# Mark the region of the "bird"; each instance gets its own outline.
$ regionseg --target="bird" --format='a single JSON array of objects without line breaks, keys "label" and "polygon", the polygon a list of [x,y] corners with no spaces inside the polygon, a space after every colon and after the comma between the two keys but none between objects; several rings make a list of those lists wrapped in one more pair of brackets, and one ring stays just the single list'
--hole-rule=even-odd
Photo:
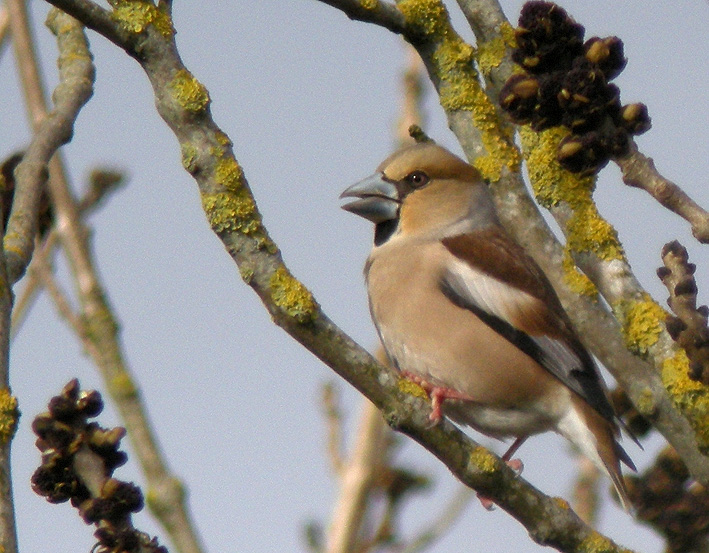
[{"label": "bird", "polygon": [[609,402],[606,386],[592,356],[582,344],[552,286],[540,267],[504,229],[497,215],[488,185],[474,167],[431,140],[402,148],[381,163],[374,174],[347,188],[340,196],[351,200],[341,208],[375,223],[374,245],[364,267],[371,316],[382,344],[392,365],[405,377],[421,385],[431,398],[431,420],[437,424],[443,416],[496,439],[515,439],[502,458],[512,466],[511,457],[529,436],[552,430],[565,437],[609,477],[625,510],[632,508],[619,463],[636,470],[632,461],[618,441],[622,424]]}]

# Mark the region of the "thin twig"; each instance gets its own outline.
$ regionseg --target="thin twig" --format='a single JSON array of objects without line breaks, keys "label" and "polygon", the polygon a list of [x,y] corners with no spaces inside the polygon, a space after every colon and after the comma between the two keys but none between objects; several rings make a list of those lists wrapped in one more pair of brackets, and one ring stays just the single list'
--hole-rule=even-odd
[{"label": "thin twig", "polygon": [[[276,324],[281,326],[372,401],[383,413],[390,425],[415,439],[441,460],[461,481],[485,494],[523,523],[535,541],[566,551],[582,551],[590,541],[609,552],[618,551],[618,546],[583,523],[566,504],[543,495],[522,478],[517,477],[502,461],[467,437],[447,421],[431,429],[428,417],[428,403],[398,388],[399,374],[382,366],[331,322],[319,307],[312,295],[285,267],[277,247],[264,226],[243,170],[234,158],[231,143],[211,117],[208,92],[181,63],[173,37],[153,25],[148,25],[135,34],[140,43],[142,56],[139,60],[153,87],[158,111],[175,135],[183,152],[189,153],[183,163],[199,185],[203,206],[209,222],[240,269],[240,273],[259,296]],[[73,14],[91,28],[93,11],[84,9],[86,2],[67,0],[49,0],[57,6],[69,6]]]},{"label": "thin twig", "polygon": [[341,474],[344,468],[345,462],[342,451],[342,431],[343,419],[338,395],[334,383],[330,382],[323,387],[322,400],[327,428],[327,448],[328,456],[334,471],[337,475]]},{"label": "thin twig", "polygon": [[671,336],[685,351],[689,360],[689,375],[691,379],[709,386],[709,328],[707,324],[709,313],[707,306],[697,307],[697,296],[698,290],[694,274],[696,266],[689,262],[688,252],[677,240],[665,245],[662,250],[663,267],[658,269],[657,274],[669,292],[668,304],[675,315],[668,317],[666,325]]},{"label": "thin twig", "polygon": [[397,125],[396,134],[399,145],[403,146],[412,143],[412,139],[409,133],[409,129],[413,124],[423,128],[425,124],[421,106],[423,98],[425,69],[420,57],[413,48],[408,45],[406,47],[407,59],[407,66],[401,80],[402,84],[401,99],[402,97],[400,116]]},{"label": "thin twig", "polygon": [[2,421],[2,432],[0,432],[0,548],[7,553],[17,553],[17,537],[15,519],[15,511],[13,497],[10,460],[11,442],[16,430],[19,417],[16,398],[10,394],[9,378],[10,320],[12,305],[12,290],[7,274],[4,252],[0,252],[0,417]]},{"label": "thin twig", "polygon": [[8,276],[13,284],[23,275],[32,256],[38,220],[39,203],[49,167],[49,177],[53,180],[65,180],[64,166],[58,156],[53,157],[58,148],[72,137],[74,123],[80,110],[92,94],[94,71],[90,56],[68,60],[60,69],[60,82],[55,91],[55,108],[47,115],[44,90],[37,64],[27,11],[23,0],[8,0],[6,4],[10,13],[13,42],[28,112],[35,134],[22,160],[15,171],[16,185],[12,209],[4,242],[8,266]]},{"label": "thin twig", "polygon": [[[106,294],[94,268],[94,262],[87,239],[88,233],[81,221],[79,206],[65,178],[53,178],[50,167],[49,189],[56,211],[59,233],[76,284],[85,331],[80,337],[87,351],[91,355],[105,380],[125,424],[149,486],[149,506],[168,533],[176,548],[183,553],[197,553],[201,551],[199,539],[188,514],[183,486],[169,470],[161,454],[140,397],[138,389],[127,366],[118,335],[118,325],[106,298]],[[55,9],[49,23],[58,35],[63,63],[76,59],[90,59],[87,42],[80,25],[73,19]]]},{"label": "thin twig", "polygon": [[367,22],[373,22],[388,29],[393,32],[399,34],[403,33],[405,29],[405,20],[402,14],[393,3],[383,0],[366,1],[356,0],[322,0],[320,1],[338,9],[347,15],[350,19]]},{"label": "thin twig", "polygon": [[[38,258],[51,270],[51,255],[58,244],[59,238],[56,229],[52,228],[47,234],[43,242],[37,245],[26,275],[22,282],[23,287],[15,301],[12,314],[12,322],[11,341],[18,334],[33,302],[41,290],[42,286],[37,275],[33,270],[33,266]],[[92,173],[90,185],[79,202],[79,211],[83,219],[91,212],[106,198],[123,184],[124,178],[122,174],[111,170],[97,170]]]},{"label": "thin twig", "polygon": [[16,337],[30,309],[42,286],[40,274],[34,271],[33,267],[38,258],[42,258],[42,263],[51,269],[51,264],[50,260],[51,254],[58,244],[58,234],[53,228],[47,235],[46,239],[40,244],[36,244],[34,253],[23,282],[23,287],[15,301],[12,314],[12,323],[11,340]]},{"label": "thin twig", "polygon": [[56,279],[47,259],[46,250],[44,251],[38,251],[35,255],[29,269],[34,276],[35,280],[43,285],[47,290],[59,313],[70,325],[78,336],[86,333],[85,323],[81,318],[74,310],[68,298],[68,294],[63,290]]},{"label": "thin twig", "polygon": [[585,456],[577,454],[577,473],[573,491],[573,501],[574,509],[581,518],[589,525],[595,526],[598,513],[599,501],[598,489],[599,487],[600,473],[593,463]]},{"label": "thin twig", "polygon": [[625,184],[645,190],[662,205],[675,213],[690,223],[693,235],[701,243],[709,243],[709,213],[688,196],[680,187],[660,174],[657,170],[652,159],[639,151],[635,142],[631,140],[629,153],[625,156],[614,160],[621,170]]},{"label": "thin twig", "polygon": [[347,553],[357,550],[356,545],[372,490],[375,485],[377,476],[386,464],[387,450],[386,444],[387,428],[382,418],[381,412],[370,402],[365,400],[357,436],[349,458],[345,463],[340,474],[340,486],[338,500],[333,512],[325,548],[325,553]]},{"label": "thin twig", "polygon": [[9,34],[9,27],[10,21],[8,11],[6,6],[3,3],[0,7],[0,58],[3,52],[6,45]]}]

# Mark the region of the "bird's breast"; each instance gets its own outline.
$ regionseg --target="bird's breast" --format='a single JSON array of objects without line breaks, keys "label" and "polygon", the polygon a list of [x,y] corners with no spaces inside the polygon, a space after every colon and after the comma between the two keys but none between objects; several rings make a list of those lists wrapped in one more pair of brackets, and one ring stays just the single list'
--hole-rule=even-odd
[{"label": "bird's breast", "polygon": [[[502,431],[508,427],[519,427],[521,423],[514,414],[517,410],[534,426],[550,427],[549,420],[559,418],[568,407],[568,393],[560,383],[535,361],[485,323],[472,312],[451,302],[440,289],[440,280],[447,266],[455,260],[440,242],[407,244],[400,241],[376,249],[368,261],[366,273],[371,313],[387,353],[398,369],[416,374],[435,385],[451,388],[470,397],[470,416],[480,420],[467,423],[493,435],[517,435],[512,431]],[[538,415],[543,421],[530,421]]]}]

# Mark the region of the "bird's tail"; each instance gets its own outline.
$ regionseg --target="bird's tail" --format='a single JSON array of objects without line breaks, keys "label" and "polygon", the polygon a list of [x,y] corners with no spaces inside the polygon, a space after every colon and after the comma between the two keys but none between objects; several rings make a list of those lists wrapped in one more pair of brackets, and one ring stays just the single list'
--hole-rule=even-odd
[{"label": "bird's tail", "polygon": [[559,432],[580,449],[582,453],[594,463],[601,472],[605,473],[611,480],[623,507],[628,512],[632,514],[633,510],[620,466],[621,461],[633,470],[636,470],[632,460],[616,440],[618,429],[614,425],[599,414],[583,401],[578,401],[568,415],[563,418],[559,425]]}]

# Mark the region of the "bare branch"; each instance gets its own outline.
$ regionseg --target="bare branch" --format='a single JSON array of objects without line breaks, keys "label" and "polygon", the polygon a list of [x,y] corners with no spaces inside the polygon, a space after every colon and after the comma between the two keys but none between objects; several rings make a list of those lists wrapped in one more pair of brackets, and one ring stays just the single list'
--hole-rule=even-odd
[{"label": "bare branch", "polygon": [[402,98],[401,113],[397,124],[396,133],[398,143],[402,146],[412,143],[412,138],[409,131],[412,125],[424,126],[421,107],[423,92],[423,81],[425,69],[420,57],[414,49],[407,45],[407,66],[401,79],[402,83],[401,98]]},{"label": "bare branch", "polygon": [[369,401],[364,400],[363,409],[357,436],[349,458],[345,462],[339,475],[341,482],[337,503],[334,509],[325,547],[326,553],[347,553],[357,550],[356,546],[363,519],[367,510],[367,502],[371,499],[370,494],[376,483],[376,478],[386,465],[387,449],[386,444],[387,428],[380,411]]},{"label": "bare branch", "polygon": [[[50,229],[42,243],[35,247],[35,252],[29,265],[26,277],[22,281],[23,287],[14,304],[12,315],[12,328],[11,339],[17,335],[34,300],[41,289],[40,273],[33,270],[34,264],[38,262],[43,263],[50,272],[51,270],[51,257],[59,241],[59,237],[56,229]],[[79,211],[82,218],[92,211],[108,196],[115,191],[123,184],[125,177],[121,173],[108,169],[95,169],[91,174],[89,186],[79,203]]]},{"label": "bare branch", "polygon": [[500,38],[500,27],[508,22],[502,8],[497,0],[457,0],[459,7],[465,16],[479,43],[483,43]]},{"label": "bare branch", "polygon": [[709,329],[707,325],[707,320],[709,313],[707,306],[697,307],[697,286],[693,275],[696,269],[695,265],[688,262],[688,254],[686,249],[676,240],[665,245],[662,251],[662,258],[664,266],[657,270],[658,275],[669,292],[668,303],[676,317],[668,317],[667,324],[668,330],[672,338],[684,349],[689,359],[689,378],[709,386]]},{"label": "bare branch", "polygon": [[55,180],[64,180],[64,172],[62,164],[58,157],[50,160],[60,146],[70,140],[73,132],[73,126],[80,110],[93,93],[94,69],[88,49],[77,48],[77,38],[69,33],[59,34],[58,39],[61,49],[71,48],[74,55],[60,58],[60,82],[54,93],[55,108],[48,115],[45,108],[43,89],[36,63],[24,0],[9,0],[7,4],[10,10],[13,34],[19,65],[23,67],[21,75],[31,119],[36,130],[32,140],[15,172],[16,186],[12,210],[7,226],[7,231],[4,241],[10,282],[14,284],[24,273],[32,255],[37,228],[40,198],[47,176],[48,164],[50,177]]},{"label": "bare branch", "polygon": [[645,190],[662,205],[675,213],[690,223],[693,235],[701,243],[709,243],[709,213],[688,196],[680,187],[660,174],[655,167],[653,160],[639,151],[635,142],[631,141],[629,155],[614,160],[621,170],[625,184]]},{"label": "bare branch", "polygon": [[404,18],[402,14],[395,5],[384,0],[319,0],[338,9],[345,13],[350,19],[367,22],[374,23],[386,28],[395,33],[400,34],[404,32],[405,26]]},{"label": "bare branch", "polygon": [[342,430],[343,420],[338,395],[334,384],[330,382],[324,386],[322,394],[322,400],[327,428],[327,450],[330,461],[334,471],[338,476],[342,473],[345,464],[345,460],[343,456]]},{"label": "bare branch", "polygon": [[37,281],[41,283],[46,288],[56,307],[59,313],[70,325],[78,336],[86,333],[86,329],[83,321],[79,315],[73,309],[67,295],[61,288],[54,276],[52,269],[48,262],[46,249],[36,253],[30,266],[30,270]]},{"label": "bare branch", "polygon": [[599,502],[598,490],[601,476],[599,471],[589,459],[582,455],[577,455],[577,474],[573,492],[573,501],[574,509],[585,522],[590,525],[595,525],[598,512]]},{"label": "bare branch", "polygon": [[[390,425],[415,439],[440,459],[463,482],[490,497],[524,524],[535,541],[566,551],[583,551],[592,543],[610,551],[620,551],[619,547],[583,523],[564,501],[548,498],[512,472],[502,461],[468,438],[448,422],[429,428],[427,403],[405,391],[399,374],[378,364],[371,356],[334,325],[320,309],[312,295],[286,268],[278,250],[263,224],[244,172],[234,157],[230,141],[211,119],[208,92],[183,65],[178,55],[172,34],[152,24],[135,31],[141,43],[141,63],[154,89],[158,111],[179,141],[184,165],[197,181],[208,220],[238,266],[242,276],[260,297],[273,320],[371,400],[383,413]],[[83,4],[67,0],[50,0],[56,5]],[[417,37],[421,30],[417,27],[413,32]],[[90,17],[84,23],[91,27]]]},{"label": "bare branch", "polygon": [[[94,268],[93,259],[87,240],[87,232],[81,221],[78,202],[73,196],[59,158],[54,157],[49,166],[49,187],[59,223],[60,237],[77,286],[84,332],[80,336],[86,349],[100,370],[128,429],[141,465],[151,488],[150,507],[167,530],[179,550],[186,553],[198,553],[201,548],[187,512],[183,487],[177,478],[169,472],[155,440],[136,385],[125,362],[118,336],[118,325],[108,304],[105,293]],[[33,118],[41,123],[23,161],[17,169],[18,190],[15,197],[17,204],[21,183],[21,170],[24,162],[41,174],[54,150],[44,147],[38,157],[33,150],[44,146],[43,129],[54,130],[55,113],[66,104],[78,110],[80,100],[86,101],[90,95],[93,67],[83,30],[77,21],[55,9],[48,22],[58,36],[60,51],[60,75],[65,79],[76,78],[60,85],[55,92],[56,109],[46,117],[42,115],[44,95],[33,50],[23,52],[23,63],[31,66],[24,71]],[[73,120],[66,116],[59,130],[50,135],[57,146],[70,138]],[[26,268],[27,259],[16,255],[17,279]],[[12,217],[23,208],[23,203],[13,206]],[[27,25],[26,17],[22,20],[22,12],[17,9],[23,27]],[[21,220],[30,229],[37,222]],[[31,256],[32,247],[21,250]],[[87,6],[87,2],[77,2],[82,8]],[[8,249],[9,233],[4,242]],[[22,0],[10,0],[14,3],[22,4]],[[105,19],[99,19],[99,25],[105,24]],[[118,24],[111,20],[111,25],[118,28]],[[26,248],[26,236],[21,245]],[[97,10],[89,9],[89,13],[95,14]]]},{"label": "bare branch", "polygon": [[[111,18],[111,12],[103,8],[91,0],[60,0],[50,3],[65,12],[79,20],[87,27],[92,29],[123,49],[132,56],[135,56],[134,45],[131,39],[131,33],[124,28],[117,24],[116,20]],[[86,23],[89,20],[91,24]]]}]

